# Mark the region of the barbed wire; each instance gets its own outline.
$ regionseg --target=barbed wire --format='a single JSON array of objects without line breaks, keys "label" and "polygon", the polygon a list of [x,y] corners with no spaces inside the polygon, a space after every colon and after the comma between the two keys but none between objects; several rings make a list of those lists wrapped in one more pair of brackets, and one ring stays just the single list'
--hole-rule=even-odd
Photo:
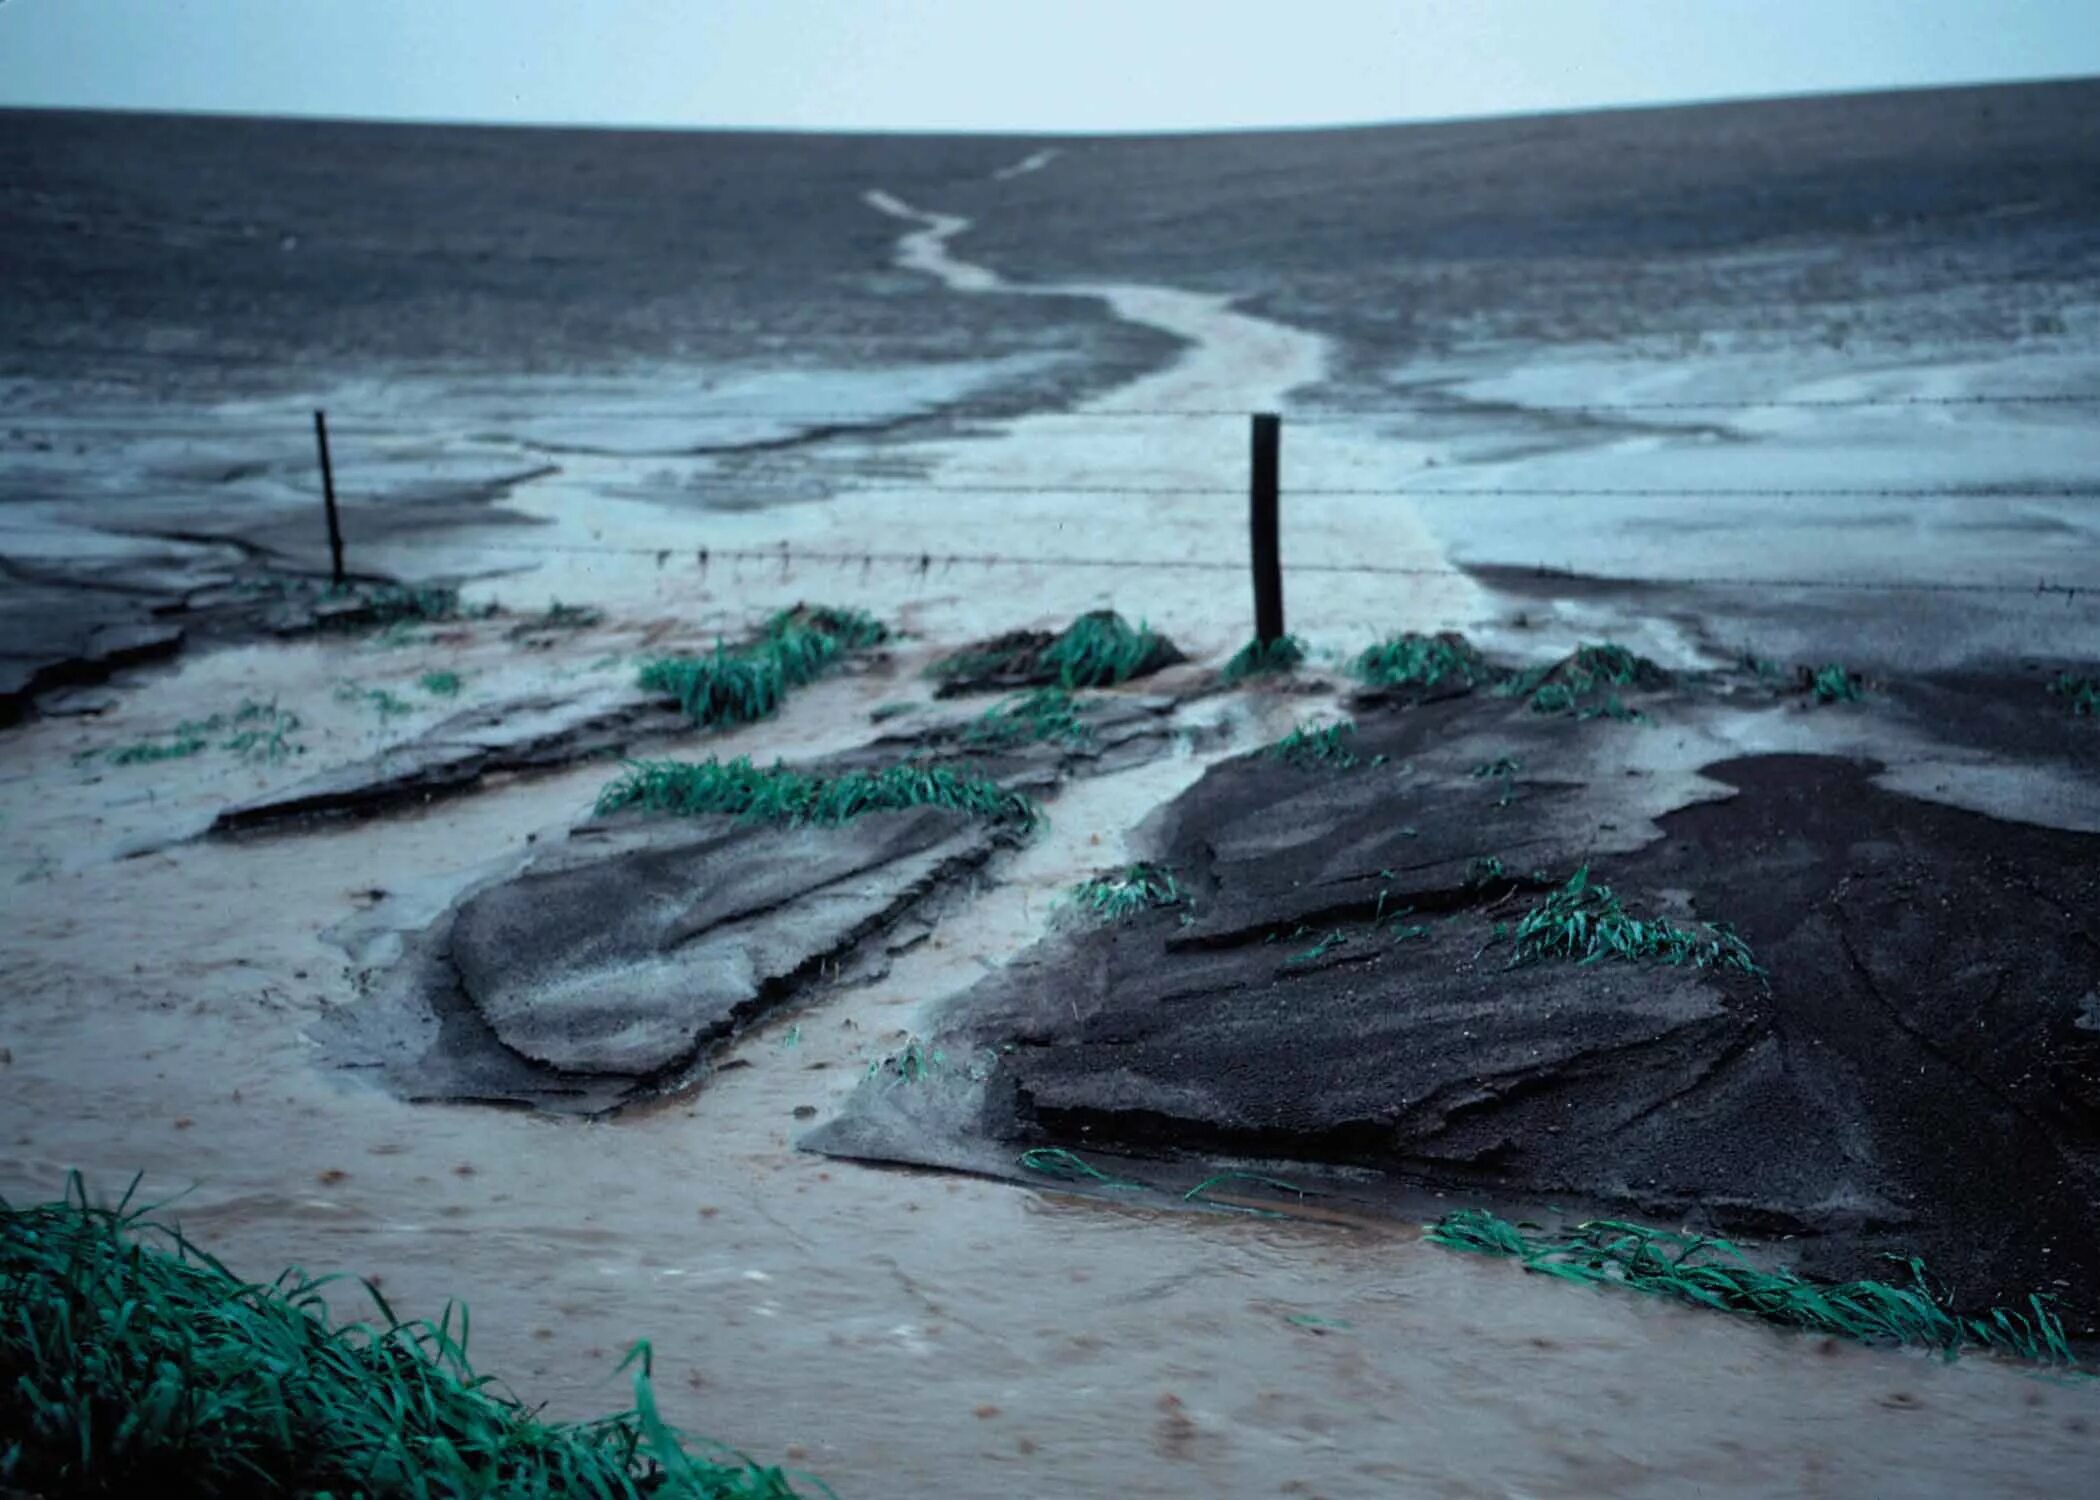
[{"label": "barbed wire", "polygon": [[[473,436],[472,429],[521,428],[643,423],[660,426],[741,424],[840,429],[840,437],[909,425],[1052,422],[1107,425],[1138,421],[1248,420],[1249,409],[1014,410],[992,411],[946,408],[897,412],[772,410],[650,412],[618,409],[569,413],[424,415],[354,412],[338,417],[330,407],[332,433],[366,436],[410,436],[439,431]],[[1389,407],[1342,410],[1327,408],[1283,409],[1277,413],[1286,424],[1335,425],[1437,416],[1603,415],[1657,411],[1750,412],[1797,409],[1932,409],[2100,406],[2100,393],[2028,394],[2003,393],[1945,397],[1790,398],[1571,404],[1537,404],[1486,398],[1452,397]],[[219,436],[231,431],[278,431],[297,437],[310,407],[282,415],[239,413],[203,418],[185,411],[172,426],[149,417],[76,417],[58,413],[0,410],[0,421],[13,426],[43,426],[66,431],[138,432],[150,436],[178,435]]]},{"label": "barbed wire", "polygon": [[[716,561],[763,562],[791,568],[797,563],[904,566],[923,575],[960,566],[1246,573],[1246,560],[1053,554],[1028,555],[986,552],[943,552],[888,549],[797,548],[787,543],[766,547],[668,548],[638,545],[476,539],[457,543],[394,540],[387,547],[427,551],[490,551],[650,557],[662,567],[681,557],[704,569]],[[1541,564],[1532,566],[1495,565],[1536,578],[1622,586],[1765,588],[1848,591],[2063,596],[2100,593],[2100,578],[2068,584],[2041,578],[2033,583],[1986,580],[1910,580],[1839,578],[1792,578],[1758,575],[1601,575]],[[1477,579],[1476,571],[1452,566],[1423,566],[1366,562],[1285,562],[1284,572]]]}]

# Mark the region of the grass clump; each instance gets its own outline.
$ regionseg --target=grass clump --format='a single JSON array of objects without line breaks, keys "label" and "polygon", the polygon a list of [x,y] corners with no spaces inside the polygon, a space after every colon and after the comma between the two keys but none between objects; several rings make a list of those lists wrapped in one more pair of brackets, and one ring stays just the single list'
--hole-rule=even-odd
[{"label": "grass clump", "polygon": [[415,710],[414,705],[386,689],[364,689],[354,683],[343,683],[336,688],[335,697],[339,702],[363,704],[378,714],[382,722],[413,714]]},{"label": "grass clump", "polygon": [[1563,958],[1586,964],[1608,959],[1651,960],[1675,966],[1730,969],[1762,978],[1764,973],[1741,938],[1723,924],[1702,923],[1697,931],[1680,928],[1660,919],[1643,921],[1628,915],[1607,885],[1591,883],[1587,865],[1580,867],[1566,884],[1516,922],[1512,935],[1516,945],[1508,966],[1513,968],[1548,958]]},{"label": "grass clump", "polygon": [[296,714],[279,708],[273,699],[267,703],[246,699],[232,715],[228,725],[231,731],[220,747],[248,760],[276,764],[292,756],[305,753],[305,747],[290,738],[300,728],[302,722]]},{"label": "grass clump", "polygon": [[1032,742],[1056,742],[1080,747],[1092,743],[1093,733],[1079,716],[1077,702],[1069,691],[1060,687],[1042,687],[1010,698],[972,721],[963,731],[964,743],[985,748],[1004,748]]},{"label": "grass clump", "polygon": [[1451,678],[1469,687],[1488,671],[1478,651],[1456,631],[1430,635],[1408,632],[1390,637],[1364,651],[1354,661],[1354,671],[1363,682],[1380,687],[1409,686],[1433,687]]},{"label": "grass clump", "polygon": [[2073,715],[2100,717],[2100,681],[2090,677],[2075,676],[2068,672],[2061,672],[2048,684],[2047,692],[2068,698]]},{"label": "grass clump", "polygon": [[1231,682],[1243,681],[1254,677],[1287,673],[1294,670],[1306,659],[1306,648],[1300,639],[1292,635],[1284,635],[1272,641],[1250,640],[1228,661],[1223,671],[1224,680]]},{"label": "grass clump", "polygon": [[429,671],[419,678],[419,685],[423,691],[432,696],[449,698],[458,696],[463,686],[463,678],[457,671]]},{"label": "grass clump", "polygon": [[1534,712],[1633,721],[1643,716],[1627,708],[1613,689],[1624,688],[1652,689],[1667,684],[1669,675],[1655,662],[1613,642],[1580,644],[1572,655],[1553,665],[1511,674],[1496,690],[1500,695],[1526,698]]},{"label": "grass clump", "polygon": [[1351,769],[1366,763],[1353,750],[1356,728],[1354,722],[1343,721],[1318,728],[1303,724],[1265,749],[1264,755],[1302,769]]},{"label": "grass clump", "polygon": [[124,766],[156,763],[187,758],[204,750],[210,744],[207,735],[210,721],[186,721],[168,735],[155,739],[143,740],[112,748],[104,756],[111,764]]},{"label": "grass clump", "polygon": [[887,639],[887,630],[874,618],[859,611],[817,607],[782,611],[767,621],[755,642],[734,648],[718,643],[709,656],[660,658],[643,663],[637,681],[642,690],[677,700],[685,715],[700,726],[753,722],[775,713],[788,692],[831,670],[847,654]]},{"label": "grass clump", "polygon": [[1180,654],[1164,636],[1152,630],[1143,620],[1134,628],[1114,611],[1097,611],[1080,616],[1041,653],[1041,662],[1054,672],[1057,685],[1067,688],[1111,686],[1157,670],[1179,659]]},{"label": "grass clump", "polygon": [[151,1495],[165,1498],[357,1495],[372,1500],[487,1495],[604,1497],[608,1500],[777,1500],[797,1494],[785,1473],[682,1435],[661,1421],[651,1384],[651,1347],[638,1342],[620,1367],[636,1366],[633,1408],[592,1422],[550,1423],[469,1364],[467,1309],[449,1307],[438,1321],[400,1319],[367,1281],[376,1321],[336,1323],[321,1293],[336,1279],[289,1269],[268,1284],[246,1283],[174,1229],[151,1222],[125,1198],[113,1210],[91,1206],[76,1175],[63,1202],[19,1208],[0,1200],[0,1489],[47,1495]]},{"label": "grass clump", "polygon": [[1170,870],[1149,862],[1141,862],[1091,878],[1071,888],[1069,902],[1101,923],[1121,922],[1144,911],[1180,905],[1187,898]]},{"label": "grass clump", "polygon": [[430,623],[450,621],[463,616],[459,590],[449,586],[382,585],[362,590],[352,588],[345,591],[363,606],[359,613],[368,624],[383,627],[404,623]]},{"label": "grass clump", "polygon": [[1329,953],[1347,944],[1348,935],[1339,929],[1332,929],[1311,947],[1294,953],[1284,960],[1285,967],[1297,967],[1313,963],[1324,957]]},{"label": "grass clump", "polygon": [[796,770],[777,762],[770,768],[755,767],[747,756],[727,762],[636,762],[601,792],[595,807],[602,814],[630,808],[684,816],[723,814],[763,823],[837,825],[866,813],[929,806],[949,808],[989,822],[1032,828],[1042,820],[1035,803],[987,778],[945,768],[914,763],[833,773]]},{"label": "grass clump", "polygon": [[1015,631],[948,656],[933,666],[931,675],[965,688],[970,684],[986,687],[1056,686],[1067,690],[1112,686],[1157,671],[1183,658],[1171,641],[1142,621],[1134,628],[1116,611],[1103,610],[1080,615],[1063,632]]},{"label": "grass clump", "polygon": [[400,645],[417,638],[417,626],[488,617],[498,609],[493,603],[474,609],[463,604],[458,589],[449,585],[349,584],[325,588],[318,597],[323,606],[335,606],[322,612],[321,628],[339,631],[382,631],[384,645]]},{"label": "grass clump", "polygon": [[918,1083],[947,1069],[948,1059],[942,1050],[931,1047],[913,1035],[898,1052],[870,1062],[866,1074],[869,1078],[888,1076],[891,1082]]},{"label": "grass clump", "polygon": [[1801,690],[1811,695],[1818,704],[1860,701],[1865,697],[1864,680],[1859,674],[1850,672],[1840,664],[1831,663],[1815,669],[1801,667],[1798,674]]},{"label": "grass clump", "polygon": [[203,720],[184,721],[166,736],[118,747],[106,752],[106,758],[115,765],[147,764],[189,758],[213,746],[215,736],[225,734],[216,746],[248,760],[275,763],[306,751],[290,737],[302,726],[299,717],[271,702],[244,701],[233,714],[215,714]]},{"label": "grass clump", "polygon": [[1515,1258],[1528,1270],[1577,1282],[1617,1286],[1783,1326],[1875,1344],[1912,1345],[1941,1350],[1950,1360],[1964,1349],[1991,1350],[2050,1365],[2072,1366],[2075,1362],[2048,1295],[2031,1295],[2024,1310],[1993,1308],[1979,1315],[1961,1315],[1931,1287],[1920,1259],[1893,1257],[1909,1270],[1908,1284],[1864,1280],[1833,1283],[1812,1281],[1789,1270],[1766,1271],[1753,1266],[1725,1239],[1607,1220],[1585,1222],[1561,1241],[1528,1235],[1518,1226],[1479,1209],[1448,1213],[1426,1230],[1429,1241],[1454,1250]]}]

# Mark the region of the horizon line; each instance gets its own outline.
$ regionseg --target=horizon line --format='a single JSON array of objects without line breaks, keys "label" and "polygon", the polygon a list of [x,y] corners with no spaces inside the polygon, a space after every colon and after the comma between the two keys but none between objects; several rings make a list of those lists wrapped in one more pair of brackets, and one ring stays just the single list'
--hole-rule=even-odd
[{"label": "horizon line", "polygon": [[1547,108],[1285,124],[1074,129],[1039,127],[966,128],[947,126],[835,126],[575,120],[531,120],[402,115],[358,115],[87,104],[21,104],[0,102],[0,114],[23,113],[128,116],[145,118],[250,121],[265,123],[533,131],[602,131],[608,133],[942,138],[1083,141],[1355,132],[1425,126],[1768,104],[2100,83],[2100,73],[2078,72],[2024,77],[1771,93],[1750,93]]}]

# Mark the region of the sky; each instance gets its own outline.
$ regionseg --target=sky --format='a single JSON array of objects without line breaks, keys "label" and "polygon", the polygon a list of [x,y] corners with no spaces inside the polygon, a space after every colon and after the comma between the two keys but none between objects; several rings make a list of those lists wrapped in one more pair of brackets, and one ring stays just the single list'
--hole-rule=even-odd
[{"label": "sky", "polygon": [[0,105],[170,110],[424,120],[814,129],[1088,132],[1209,129],[1397,121],[1970,82],[2100,75],[2100,0],[1139,0],[0,0]]}]

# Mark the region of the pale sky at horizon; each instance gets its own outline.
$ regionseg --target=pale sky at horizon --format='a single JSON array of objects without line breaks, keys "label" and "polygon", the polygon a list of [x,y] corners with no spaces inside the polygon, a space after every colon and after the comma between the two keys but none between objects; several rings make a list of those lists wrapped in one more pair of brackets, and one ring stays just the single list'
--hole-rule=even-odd
[{"label": "pale sky at horizon", "polygon": [[709,0],[0,0],[0,106],[78,107],[518,123],[1071,133],[1372,123],[1762,96],[2100,75],[2100,0],[1295,0]]}]

